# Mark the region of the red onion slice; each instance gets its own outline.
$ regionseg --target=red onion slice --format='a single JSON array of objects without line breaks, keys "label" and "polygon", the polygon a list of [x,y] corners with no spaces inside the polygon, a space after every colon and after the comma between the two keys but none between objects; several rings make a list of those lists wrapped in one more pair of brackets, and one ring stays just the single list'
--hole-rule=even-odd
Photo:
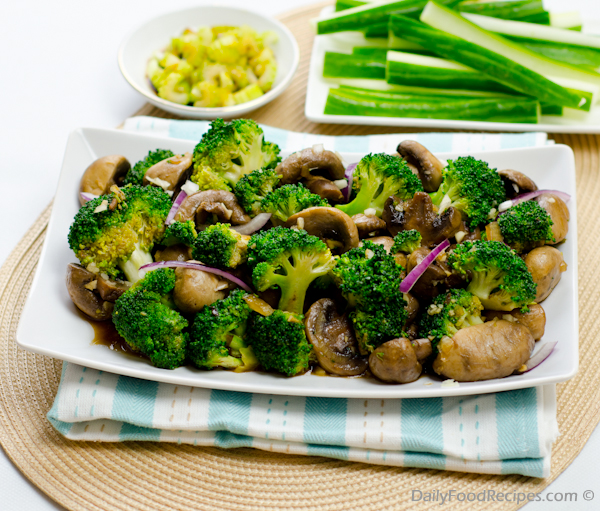
[{"label": "red onion slice", "polygon": [[177,213],[183,201],[187,198],[188,194],[184,190],[180,190],[180,192],[173,203],[171,208],[165,221],[165,224],[168,225],[172,224]]},{"label": "red onion slice", "polygon": [[159,268],[169,268],[180,267],[202,271],[220,276],[236,284],[249,293],[253,292],[251,288],[244,282],[240,279],[229,273],[224,271],[197,263],[177,261],[160,261],[147,264],[140,267],[143,272]]},{"label": "red onion slice", "polygon": [[539,365],[548,358],[553,351],[556,345],[557,345],[557,341],[544,344],[536,354],[532,356],[529,360],[525,362],[526,369],[523,371],[519,371],[518,374],[523,374],[533,369]]},{"label": "red onion slice", "polygon": [[450,245],[449,239],[446,239],[438,245],[407,275],[400,285],[400,291],[403,293],[408,293],[421,276],[440,254],[446,250]]},{"label": "red onion slice", "polygon": [[537,190],[532,192],[528,192],[517,196],[500,204],[498,208],[499,212],[498,217],[510,208],[520,203],[534,198],[545,193],[551,193],[559,197],[566,202],[570,201],[571,196],[564,192],[557,190]]},{"label": "red onion slice", "polygon": [[100,196],[96,195],[86,192],[80,192],[80,196],[81,198],[84,202],[85,203],[96,198]]},{"label": "red onion slice", "polygon": [[345,172],[345,177],[347,181],[347,186],[341,190],[342,193],[345,199],[346,203],[349,202],[351,193],[353,177],[354,171],[359,162],[348,165]]},{"label": "red onion slice", "polygon": [[232,226],[231,229],[236,231],[241,234],[246,235],[252,234],[260,229],[265,226],[271,217],[271,213],[260,213],[249,222],[245,224],[236,226]]}]

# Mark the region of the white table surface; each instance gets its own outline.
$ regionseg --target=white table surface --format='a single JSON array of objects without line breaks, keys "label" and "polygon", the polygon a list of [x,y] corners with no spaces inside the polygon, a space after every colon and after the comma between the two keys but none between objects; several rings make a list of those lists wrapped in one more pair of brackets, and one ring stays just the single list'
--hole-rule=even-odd
[{"label": "white table surface", "polygon": [[[4,161],[0,165],[0,219],[0,265],[54,195],[67,137],[72,130],[82,126],[113,128],[145,103],[123,79],[118,69],[116,55],[121,40],[137,25],[167,11],[186,8],[198,4],[187,0],[172,0],[167,3],[157,0],[58,0],[51,2],[40,0],[24,0],[17,2],[7,0],[0,3],[0,40],[3,51],[0,63],[0,155]],[[528,511],[567,509],[565,502],[550,502],[552,492],[577,492],[579,498],[567,508],[579,511],[600,509],[600,486],[595,468],[600,454],[600,430],[597,429],[579,457],[543,494],[544,502],[535,502],[525,505]],[[0,510],[5,511],[52,511],[62,509],[28,482],[0,449]],[[274,15],[312,3],[312,0],[257,0],[252,3],[242,0],[228,0],[229,5],[249,7],[261,12]],[[600,21],[600,6],[596,0],[547,0],[547,7],[562,10],[581,9],[586,23]],[[591,502],[584,501],[583,492],[587,490],[593,491],[597,497]]]}]

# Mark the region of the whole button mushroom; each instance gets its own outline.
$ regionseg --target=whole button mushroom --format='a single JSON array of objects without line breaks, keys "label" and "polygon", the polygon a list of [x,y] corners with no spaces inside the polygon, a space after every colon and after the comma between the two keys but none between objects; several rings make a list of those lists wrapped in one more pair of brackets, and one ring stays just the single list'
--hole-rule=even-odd
[{"label": "whole button mushroom", "polygon": [[567,265],[564,261],[562,253],[554,247],[548,246],[543,246],[531,250],[525,257],[524,261],[537,286],[536,298],[535,301],[539,303],[546,299],[560,281],[562,273],[566,271]]},{"label": "whole button mushroom", "polygon": [[296,226],[300,229],[304,230],[309,234],[316,236],[324,240],[333,240],[341,242],[340,253],[344,253],[353,248],[357,247],[359,243],[358,229],[352,219],[345,213],[336,208],[328,207],[311,207],[290,216],[284,225],[288,227]]},{"label": "whole button mushroom", "polygon": [[358,230],[359,236],[361,239],[366,238],[375,234],[379,231],[387,228],[386,222],[382,219],[374,215],[366,215],[362,213],[355,215],[351,217],[355,224]]},{"label": "whole button mushroom", "polygon": [[[422,372],[422,363],[431,353],[431,344],[427,339],[421,339],[413,344],[408,338],[397,338],[384,343],[374,350],[369,357],[369,367],[374,376],[385,382],[392,383],[409,383],[418,379]],[[427,342],[429,342],[429,348],[427,349]]]},{"label": "whole button mushroom", "polygon": [[208,190],[195,193],[186,197],[182,203],[174,219],[181,222],[195,219],[198,228],[201,229],[207,220],[210,214],[214,214],[218,216],[220,221],[234,225],[240,225],[248,223],[251,219],[239,205],[235,196],[232,192],[221,190]]},{"label": "whole button mushroom", "polygon": [[570,215],[567,205],[561,198],[554,194],[550,193],[545,193],[538,196],[536,199],[540,206],[545,209],[551,218],[553,223],[552,227],[551,227],[554,240],[553,242],[545,242],[548,244],[557,244],[561,242],[565,239],[568,232],[568,223]]},{"label": "whole button mushroom", "polygon": [[436,192],[442,183],[442,171],[444,164],[427,149],[418,142],[411,140],[407,140],[400,143],[397,148],[397,152],[404,158],[411,167],[416,169],[419,177],[426,192]]},{"label": "whole button mushroom", "polygon": [[194,313],[199,312],[202,308],[226,297],[230,288],[230,282],[220,278],[213,274],[199,270],[179,267],[175,269],[176,280],[173,292],[173,299],[177,307],[184,313]]},{"label": "whole button mushroom", "polygon": [[66,284],[69,295],[75,306],[91,319],[98,321],[106,321],[112,317],[113,303],[102,299],[99,294],[95,292],[99,276],[87,270],[82,265],[71,263],[67,265]]},{"label": "whole button mushroom", "polygon": [[191,170],[192,164],[192,153],[187,153],[167,158],[157,163],[148,169],[144,175],[143,182],[144,187],[151,184],[161,187],[166,191],[173,192],[184,184],[189,174],[188,170]]},{"label": "whole button mushroom", "polygon": [[356,376],[364,373],[367,368],[367,360],[359,354],[355,337],[351,322],[347,314],[339,315],[334,301],[324,297],[311,305],[306,316],[306,332],[309,341],[312,345],[320,366],[330,373],[342,376]]},{"label": "whole button mushroom", "polygon": [[113,303],[124,293],[131,287],[131,283],[127,281],[118,281],[101,277],[97,279],[96,290],[102,299]]},{"label": "whole button mushroom", "polygon": [[478,381],[504,377],[510,375],[518,369],[528,360],[535,345],[535,341],[530,331],[526,326],[519,323],[502,320],[493,320],[488,322],[461,329],[451,338],[446,336],[442,338],[438,346],[439,352],[433,364],[434,371],[443,376],[459,381]]},{"label": "whole button mushroom", "polygon": [[99,158],[90,164],[85,171],[80,181],[79,198],[80,204],[83,205],[86,201],[81,197],[81,193],[87,193],[99,196],[108,193],[111,187],[116,184],[119,187],[122,183],[124,178],[131,166],[129,162],[124,156],[118,155],[112,155]]},{"label": "whole button mushroom", "polygon": [[314,176],[304,182],[304,186],[309,189],[312,193],[316,194],[323,198],[332,202],[341,202],[344,200],[344,196],[339,188],[330,180],[320,176]]},{"label": "whole button mushroom", "polygon": [[323,173],[332,181],[345,178],[345,168],[339,156],[335,153],[331,151],[322,149],[322,146],[313,146],[294,153],[278,164],[275,170],[277,174],[281,176],[280,185],[296,183],[302,178],[307,179],[313,178],[316,170],[321,176]]},{"label": "whole button mushroom", "polygon": [[508,312],[502,311],[485,311],[485,317],[487,321],[497,318],[520,323],[526,326],[530,331],[535,341],[540,340],[543,336],[545,331],[546,317],[544,309],[538,304],[530,304],[527,312],[523,312],[519,309],[514,309]]}]

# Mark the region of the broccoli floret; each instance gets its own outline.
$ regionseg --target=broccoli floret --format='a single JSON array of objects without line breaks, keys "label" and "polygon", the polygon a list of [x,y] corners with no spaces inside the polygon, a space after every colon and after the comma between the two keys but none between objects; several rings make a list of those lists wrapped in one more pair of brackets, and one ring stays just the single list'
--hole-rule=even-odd
[{"label": "broccoli floret", "polygon": [[196,314],[190,333],[189,353],[190,359],[195,366],[204,369],[211,369],[217,367],[234,369],[238,371],[248,371],[253,370],[259,365],[252,349],[245,340],[247,322],[251,312],[250,308],[244,299],[246,293],[240,290],[235,290],[226,298],[206,306]]},{"label": "broccoli floret", "polygon": [[552,231],[553,222],[549,214],[535,201],[524,201],[510,208],[498,218],[498,224],[504,241],[520,252],[536,245],[540,245],[547,241],[554,241],[554,237]]},{"label": "broccoli floret", "polygon": [[231,228],[230,224],[224,224],[221,223],[208,226],[205,230],[199,232],[193,247],[193,257],[198,260],[210,266],[213,266],[234,268],[246,261],[247,247],[250,237],[239,233]]},{"label": "broccoli floret", "polygon": [[401,252],[405,253],[410,254],[414,251],[421,246],[422,237],[419,231],[412,229],[410,230],[402,231],[397,234],[394,238],[394,243],[391,249],[391,253],[396,253]]},{"label": "broccoli floret", "polygon": [[365,212],[368,209],[373,209],[379,218],[382,214],[385,201],[393,194],[403,200],[410,200],[416,192],[423,191],[422,184],[418,177],[414,175],[403,159],[383,153],[378,154],[370,154],[362,158],[354,170],[352,185],[352,193],[353,199],[347,204],[335,206],[350,216]]},{"label": "broccoli floret", "polygon": [[515,308],[525,308],[535,300],[537,287],[526,265],[516,252],[502,242],[477,240],[465,242],[459,245],[448,255],[447,262],[453,268],[464,274],[469,271],[472,277],[467,287],[468,291],[478,297],[486,309],[509,311]]},{"label": "broccoli floret", "polygon": [[260,204],[260,209],[265,212],[272,214],[271,221],[278,223],[285,223],[289,217],[307,208],[320,206],[325,207],[329,206],[328,201],[311,192],[303,184],[288,184],[274,190],[267,194]]},{"label": "broccoli floret", "polygon": [[301,314],[304,308],[304,303],[307,290],[311,283],[319,277],[327,274],[336,263],[327,245],[317,237],[310,235],[305,231],[289,229],[282,227],[276,227],[252,236],[248,246],[248,263],[252,271],[252,279],[257,290],[262,292],[269,288],[275,287],[281,289],[281,296],[278,308],[290,312]]},{"label": "broccoli floret", "polygon": [[307,341],[304,323],[304,316],[276,309],[270,316],[263,316],[255,313],[248,331],[247,342],[251,345],[258,360],[263,368],[268,371],[276,371],[289,376],[293,376],[305,372],[309,366],[312,351],[312,347]]},{"label": "broccoli floret", "polygon": [[160,244],[164,246],[172,246],[176,244],[183,244],[189,247],[193,247],[197,238],[197,234],[194,221],[190,220],[183,222],[175,221],[166,228],[162,238]]},{"label": "broccoli floret", "polygon": [[495,217],[495,209],[506,197],[502,180],[495,169],[490,169],[486,162],[469,157],[460,157],[453,161],[448,159],[448,165],[443,172],[443,181],[438,191],[430,194],[433,204],[439,207],[440,214],[450,207],[454,207],[461,212],[468,221],[470,228],[489,223]]},{"label": "broccoli floret", "polygon": [[421,315],[419,322],[418,337],[430,339],[435,351],[440,340],[445,336],[452,337],[459,329],[483,323],[480,315],[483,308],[480,299],[464,289],[452,289],[446,293],[435,297],[429,306]]},{"label": "broccoli floret", "polygon": [[257,169],[242,177],[237,183],[234,188],[234,194],[236,195],[238,202],[251,216],[255,216],[261,212],[261,202],[277,185],[281,177],[276,173],[274,169]]},{"label": "broccoli floret", "polygon": [[276,144],[265,141],[263,131],[255,121],[247,119],[236,119],[229,123],[225,123],[222,119],[216,119],[211,123],[210,127],[194,150],[194,170],[191,180],[199,185],[201,190],[214,189],[215,184],[221,189],[231,190],[241,177],[255,170],[263,168],[274,168],[280,160],[279,155],[280,149]]},{"label": "broccoli floret", "polygon": [[131,283],[140,279],[139,269],[142,265],[153,262],[150,252],[157,241],[161,239],[165,228],[164,223],[171,207],[170,197],[159,187],[143,187],[136,185],[129,185],[120,189],[115,186],[112,192],[89,201],[81,207],[75,217],[68,236],[69,247],[73,250],[83,266],[94,272],[105,273],[112,277],[117,277],[120,269]]},{"label": "broccoli floret", "polygon": [[363,246],[352,249],[341,256],[332,272],[335,281],[350,307],[356,308],[349,314],[353,324],[360,352],[366,355],[388,340],[402,336],[407,317],[407,303],[399,288],[402,268],[396,264],[394,257],[386,253],[384,247],[365,240]]},{"label": "broccoli floret", "polygon": [[171,157],[176,155],[170,150],[157,149],[154,151],[149,151],[148,155],[143,159],[139,161],[129,170],[124,179],[123,185],[131,184],[142,186],[145,174],[148,169],[157,163]]},{"label": "broccoli floret", "polygon": [[147,273],[145,277],[139,281],[116,300],[113,313],[112,319],[117,331],[133,350],[148,356],[153,365],[160,368],[173,369],[182,365],[187,357],[188,334],[185,330],[188,325],[187,320],[175,309],[171,299],[171,294],[174,288],[176,278],[174,269],[158,269]]}]

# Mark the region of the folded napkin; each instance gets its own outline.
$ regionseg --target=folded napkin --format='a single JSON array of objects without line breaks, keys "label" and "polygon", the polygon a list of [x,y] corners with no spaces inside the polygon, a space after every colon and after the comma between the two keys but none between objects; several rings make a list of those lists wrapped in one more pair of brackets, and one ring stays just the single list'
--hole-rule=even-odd
[{"label": "folded napkin", "polygon": [[[250,447],[283,453],[324,456],[337,459],[386,465],[496,474],[519,474],[536,477],[549,476],[551,447],[558,434],[555,385],[477,396],[413,399],[353,399],[298,397],[245,393],[180,386],[136,379],[65,363],[58,392],[47,418],[60,433],[73,440],[102,441],[150,440],[229,448]],[[318,143],[341,152],[393,152],[401,139],[415,139],[434,151],[472,151],[533,146],[548,143],[545,133],[509,134],[479,134],[431,133],[336,137],[297,133],[264,126],[266,138],[279,144],[282,149],[292,150]],[[202,121],[176,121],[144,117],[127,119],[123,129],[197,141],[209,124]]]}]

